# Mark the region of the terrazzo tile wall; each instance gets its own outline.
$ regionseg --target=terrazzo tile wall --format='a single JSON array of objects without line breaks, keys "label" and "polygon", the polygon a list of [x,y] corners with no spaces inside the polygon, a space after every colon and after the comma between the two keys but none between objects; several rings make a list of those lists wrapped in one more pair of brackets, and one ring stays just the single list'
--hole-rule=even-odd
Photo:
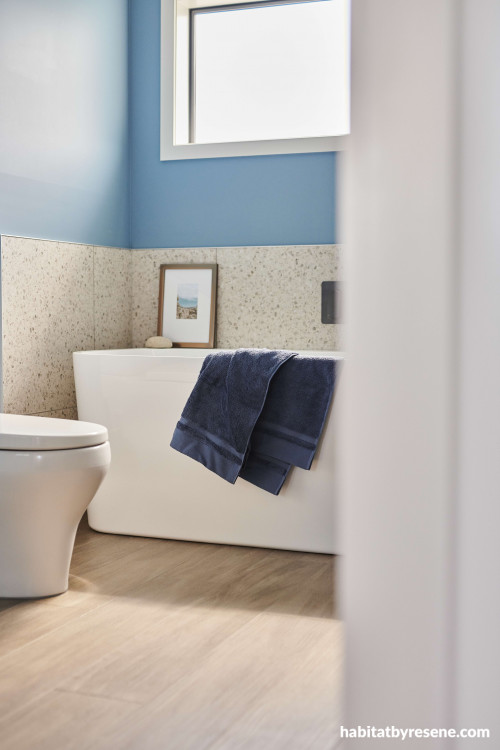
[{"label": "terrazzo tile wall", "polygon": [[312,246],[242,247],[132,250],[132,345],[139,348],[149,336],[156,335],[158,302],[159,268],[162,263],[218,263],[217,344],[219,348],[255,347],[304,349],[309,350],[338,350],[342,348],[342,326],[321,324],[321,281],[342,279],[341,245]]},{"label": "terrazzo tile wall", "polygon": [[3,409],[5,413],[32,414],[65,418],[77,418],[72,361],[72,351],[105,348],[123,348],[131,346],[131,252],[127,249],[111,248],[1,236],[3,387]]},{"label": "terrazzo tile wall", "polygon": [[337,245],[166,249],[135,250],[36,240],[3,236],[1,241],[2,295],[3,388],[4,412],[76,419],[76,404],[71,353],[78,350],[141,347],[149,336],[156,335],[160,265],[164,263],[218,263],[217,344],[218,348],[256,347],[328,350],[342,349],[342,326],[321,324],[321,281],[342,279],[341,247]]}]

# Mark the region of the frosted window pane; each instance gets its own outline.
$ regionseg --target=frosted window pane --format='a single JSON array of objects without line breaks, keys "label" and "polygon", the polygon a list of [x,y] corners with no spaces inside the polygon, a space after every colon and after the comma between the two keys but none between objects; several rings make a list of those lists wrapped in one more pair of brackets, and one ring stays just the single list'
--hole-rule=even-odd
[{"label": "frosted window pane", "polygon": [[320,0],[311,2],[194,14],[195,26],[195,143],[207,143],[341,135],[349,132],[349,27],[348,0]]}]

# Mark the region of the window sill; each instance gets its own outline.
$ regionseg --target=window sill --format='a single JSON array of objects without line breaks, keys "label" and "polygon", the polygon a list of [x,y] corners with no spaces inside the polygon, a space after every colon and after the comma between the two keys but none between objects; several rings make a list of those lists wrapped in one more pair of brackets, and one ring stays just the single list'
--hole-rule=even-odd
[{"label": "window sill", "polygon": [[161,148],[160,160],[164,161],[192,159],[199,159],[281,154],[327,152],[345,150],[348,136],[339,136],[328,138],[313,138],[230,143],[173,145],[172,133],[167,133],[164,127]]}]

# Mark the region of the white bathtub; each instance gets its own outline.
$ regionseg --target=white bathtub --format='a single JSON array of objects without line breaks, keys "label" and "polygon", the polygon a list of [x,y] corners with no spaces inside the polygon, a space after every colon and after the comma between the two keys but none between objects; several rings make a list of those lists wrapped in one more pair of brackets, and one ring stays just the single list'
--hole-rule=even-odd
[{"label": "white bathtub", "polygon": [[[88,513],[90,526],[97,531],[133,535],[329,553],[339,553],[335,471],[335,398],[332,405],[317,454],[310,471],[293,468],[279,496],[274,496],[240,479],[232,486],[196,462],[172,449],[169,444],[177,421],[196,380],[204,358],[212,350],[176,349],[166,350],[137,349],[83,352],[75,353],[74,360],[78,413],[80,419],[105,425],[108,429],[112,455],[110,472],[91,504]],[[332,355],[341,360],[341,354]]]}]

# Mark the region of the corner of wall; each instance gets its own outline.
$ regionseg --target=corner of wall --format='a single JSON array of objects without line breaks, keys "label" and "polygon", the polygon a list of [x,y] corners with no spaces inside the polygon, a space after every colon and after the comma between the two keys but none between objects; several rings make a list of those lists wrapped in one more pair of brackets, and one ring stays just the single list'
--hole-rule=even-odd
[{"label": "corner of wall", "polygon": [[133,53],[131,39],[131,7],[133,0],[127,0],[127,160],[128,182],[128,203],[127,207],[128,219],[128,240],[127,245],[128,249],[132,249],[133,245],[133,228],[132,224],[133,220],[132,211],[133,181],[132,158],[132,113],[131,80],[132,58]]}]

